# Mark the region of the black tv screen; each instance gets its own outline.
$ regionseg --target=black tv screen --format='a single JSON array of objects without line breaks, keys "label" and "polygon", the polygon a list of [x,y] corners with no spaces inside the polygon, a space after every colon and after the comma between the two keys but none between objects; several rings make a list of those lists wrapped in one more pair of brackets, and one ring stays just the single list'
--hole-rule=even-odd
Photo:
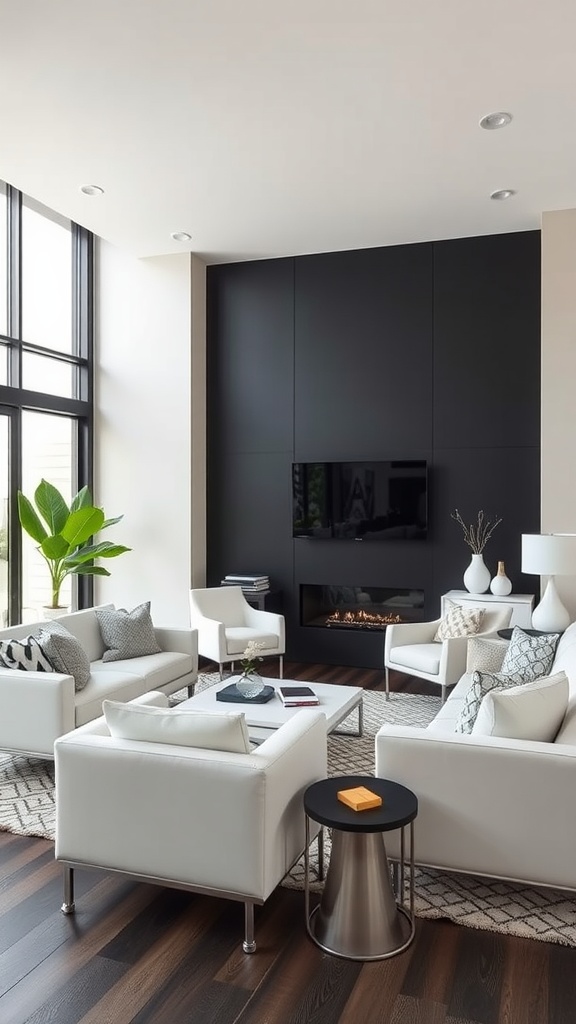
[{"label": "black tv screen", "polygon": [[423,460],[401,461],[300,463],[293,464],[292,476],[293,492],[293,536],[297,538],[348,539],[359,541],[377,541],[423,539],[427,534],[427,463]]}]

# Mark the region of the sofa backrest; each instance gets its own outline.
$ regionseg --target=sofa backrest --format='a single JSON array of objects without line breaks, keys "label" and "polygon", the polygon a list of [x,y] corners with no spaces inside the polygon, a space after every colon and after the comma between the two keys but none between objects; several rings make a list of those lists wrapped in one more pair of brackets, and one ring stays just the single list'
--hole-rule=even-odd
[{"label": "sofa backrest", "polygon": [[549,674],[552,674],[563,670],[568,677],[571,697],[576,698],[576,621],[567,628],[560,638],[557,648],[552,668]]},{"label": "sofa backrest", "polygon": [[[60,616],[57,621],[78,639],[90,662],[100,660],[105,649],[94,607]],[[13,625],[0,630],[0,639],[19,639],[28,635],[37,633],[40,628],[47,625],[46,619],[37,622]],[[99,608],[114,608],[112,604],[97,606]]]}]

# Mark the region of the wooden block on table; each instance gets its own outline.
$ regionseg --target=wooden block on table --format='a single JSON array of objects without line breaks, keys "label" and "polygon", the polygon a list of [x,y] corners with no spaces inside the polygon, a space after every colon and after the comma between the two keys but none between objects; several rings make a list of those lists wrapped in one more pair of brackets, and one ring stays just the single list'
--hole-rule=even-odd
[{"label": "wooden block on table", "polygon": [[382,805],[382,797],[363,786],[338,791],[337,796],[339,800],[354,810],[358,811],[372,809]]}]

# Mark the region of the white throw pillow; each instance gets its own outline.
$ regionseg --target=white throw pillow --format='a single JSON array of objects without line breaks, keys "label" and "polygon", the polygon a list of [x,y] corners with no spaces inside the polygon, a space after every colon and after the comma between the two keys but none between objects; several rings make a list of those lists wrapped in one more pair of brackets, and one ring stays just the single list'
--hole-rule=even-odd
[{"label": "white throw pillow", "polygon": [[567,708],[569,696],[569,686],[567,676],[563,671],[552,676],[545,677],[505,690],[491,690],[483,699],[476,720],[472,729],[472,735],[485,735],[516,739],[547,742],[553,742],[561,725]]},{"label": "white throw pillow", "polygon": [[116,738],[188,746],[237,753],[249,753],[251,749],[244,714],[236,712],[213,713],[190,710],[169,709],[105,700],[102,705],[104,717],[111,735]]},{"label": "white throw pillow", "polygon": [[471,637],[467,643],[467,654],[466,673],[470,674],[476,671],[494,673],[500,672],[508,646],[508,641],[501,639],[491,639],[479,637]]},{"label": "white throw pillow", "polygon": [[473,635],[479,631],[484,614],[484,608],[467,608],[446,600],[447,611],[439,623],[433,641],[442,641],[448,639]]}]

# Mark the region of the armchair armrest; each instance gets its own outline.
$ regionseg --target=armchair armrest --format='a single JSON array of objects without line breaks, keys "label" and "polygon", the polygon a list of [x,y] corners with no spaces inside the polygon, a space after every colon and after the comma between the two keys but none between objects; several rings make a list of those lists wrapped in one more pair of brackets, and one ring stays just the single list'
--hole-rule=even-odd
[{"label": "armchair armrest", "polygon": [[[446,868],[576,888],[576,866],[572,855],[576,845],[576,817],[561,811],[572,804],[576,769],[576,746],[437,732],[386,724],[376,734],[376,775],[394,779],[414,791],[419,799],[419,811],[415,826],[416,862]],[[390,854],[398,856],[396,833],[390,833]]]},{"label": "armchair armrest", "polygon": [[217,662],[225,661],[226,655],[225,625],[216,619],[201,615],[196,611],[193,616],[193,626],[198,638],[198,651],[201,655]]},{"label": "armchair armrest", "polygon": [[404,646],[422,643],[431,643],[441,620],[438,619],[430,622],[401,623],[387,626],[385,636],[385,658],[387,661],[390,650],[394,647]]},{"label": "armchair armrest", "polygon": [[7,669],[0,669],[0,749],[11,750],[52,758],[54,740],[59,736],[75,728],[75,687],[73,677],[59,673],[37,672]]},{"label": "armchair armrest", "polygon": [[452,638],[442,641],[442,650],[439,669],[439,677],[443,682],[443,686],[451,686],[457,683],[466,671],[468,636]]},{"label": "armchair armrest", "polygon": [[276,613],[257,609],[247,603],[247,607],[245,610],[245,621],[247,626],[258,629],[268,631],[279,636],[279,646],[285,647],[285,621],[283,615]]}]

